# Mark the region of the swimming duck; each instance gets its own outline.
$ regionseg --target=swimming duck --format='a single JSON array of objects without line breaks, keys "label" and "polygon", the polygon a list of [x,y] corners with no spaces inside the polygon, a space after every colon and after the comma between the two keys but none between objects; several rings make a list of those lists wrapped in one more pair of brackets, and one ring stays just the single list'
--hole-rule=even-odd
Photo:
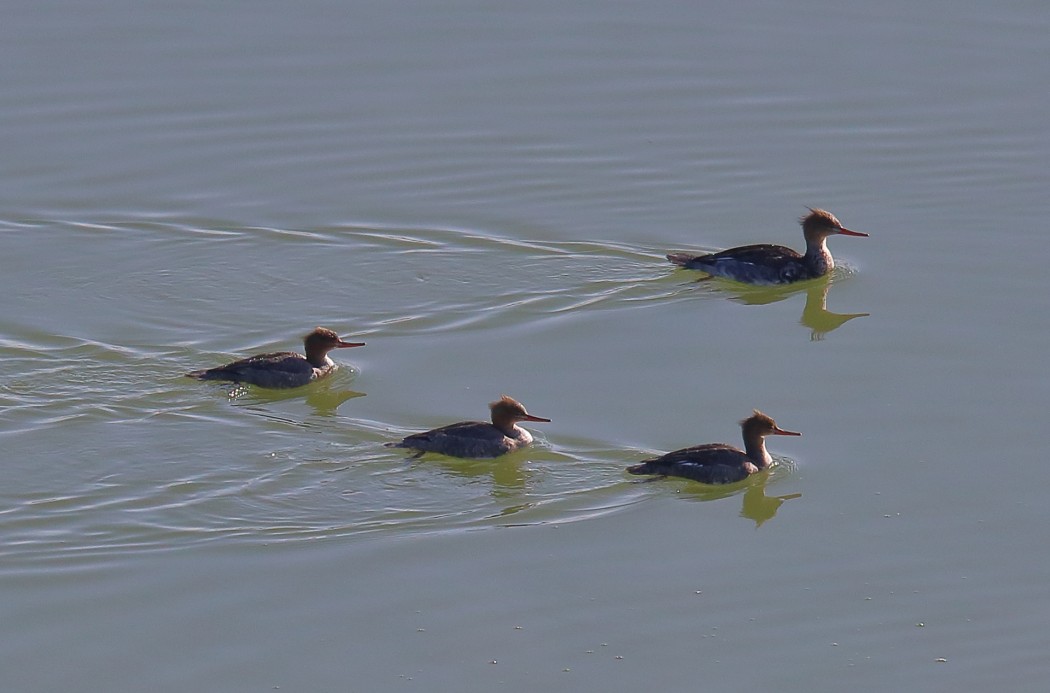
[{"label": "swimming duck", "polygon": [[666,256],[669,261],[687,269],[701,270],[711,275],[751,284],[768,285],[786,284],[815,278],[828,274],[834,267],[834,260],[825,242],[830,235],[844,235],[868,237],[867,233],[853,231],[844,227],[835,216],[826,210],[810,208],[810,213],[800,220],[806,242],[806,251],[804,255],[784,246],[769,244],[747,245],[709,254],[670,253]]},{"label": "swimming duck", "polygon": [[753,414],[740,422],[745,449],[741,450],[725,443],[704,444],[682,449],[644,461],[627,469],[629,473],[639,475],[677,476],[692,479],[709,484],[724,484],[738,482],[772,465],[772,459],[765,447],[765,437],[769,435],[801,436],[801,433],[785,430],[778,427],[773,419],[755,409]]},{"label": "swimming duck", "polygon": [[334,331],[318,326],[304,337],[304,355],[293,352],[277,352],[256,355],[221,366],[190,372],[185,375],[201,380],[217,380],[251,384],[267,388],[292,388],[302,386],[330,374],[337,366],[327,354],[333,349],[364,346],[364,343],[345,342]]}]

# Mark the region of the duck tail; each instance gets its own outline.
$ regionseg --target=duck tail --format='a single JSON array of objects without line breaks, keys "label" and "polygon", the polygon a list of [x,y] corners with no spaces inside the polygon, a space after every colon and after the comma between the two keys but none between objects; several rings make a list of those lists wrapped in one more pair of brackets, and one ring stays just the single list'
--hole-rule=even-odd
[{"label": "duck tail", "polygon": [[194,371],[186,373],[185,377],[194,378],[200,380],[228,380],[236,382],[237,379],[230,374],[220,368],[213,368]]},{"label": "duck tail", "polygon": [[647,461],[628,467],[626,471],[631,474],[638,475],[645,475],[658,473],[651,461]]},{"label": "duck tail", "polygon": [[697,256],[689,253],[671,253],[666,255],[666,258],[673,264],[683,267],[687,267],[692,260],[696,259]]}]

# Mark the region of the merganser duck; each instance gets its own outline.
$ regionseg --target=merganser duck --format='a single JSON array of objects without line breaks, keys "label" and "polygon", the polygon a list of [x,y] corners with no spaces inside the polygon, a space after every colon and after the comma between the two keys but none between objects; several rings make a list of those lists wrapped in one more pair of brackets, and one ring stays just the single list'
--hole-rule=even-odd
[{"label": "merganser duck", "polygon": [[666,476],[677,476],[696,480],[708,484],[724,484],[738,482],[772,465],[772,459],[765,447],[764,438],[769,435],[801,436],[801,433],[785,430],[778,427],[773,419],[755,409],[753,415],[740,422],[745,446],[744,451],[724,443],[704,444],[675,451],[640,463],[627,469],[629,473],[639,475],[648,474]]},{"label": "merganser duck", "polygon": [[408,436],[398,443],[387,443],[386,447],[400,447],[414,449],[421,455],[425,452],[435,452],[454,457],[469,458],[495,458],[531,444],[534,439],[530,433],[516,424],[520,421],[549,422],[551,419],[530,415],[522,404],[507,395],[502,395],[498,401],[490,403],[491,423],[476,421],[459,422],[429,431]]},{"label": "merganser duck", "polygon": [[835,234],[868,237],[867,233],[853,231],[844,227],[834,215],[825,210],[809,208],[811,213],[800,220],[806,241],[806,251],[804,255],[784,246],[764,244],[742,246],[711,254],[697,255],[686,253],[672,253],[666,256],[672,263],[688,269],[701,270],[709,274],[745,283],[766,285],[785,284],[811,279],[828,274],[834,267],[834,260],[826,245],[827,237]]},{"label": "merganser duck", "polygon": [[299,387],[326,376],[336,369],[336,365],[327,354],[332,349],[364,346],[364,343],[345,342],[333,330],[318,327],[304,337],[305,356],[294,352],[279,352],[256,355],[218,367],[190,372],[186,376],[204,380],[219,380],[250,384],[267,388],[290,388]]}]

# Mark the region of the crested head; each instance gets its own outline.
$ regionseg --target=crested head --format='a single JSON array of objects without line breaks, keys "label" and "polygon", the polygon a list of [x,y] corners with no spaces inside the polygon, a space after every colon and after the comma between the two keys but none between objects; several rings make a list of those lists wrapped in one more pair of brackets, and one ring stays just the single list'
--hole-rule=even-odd
[{"label": "crested head", "polygon": [[754,409],[752,415],[744,419],[739,422],[742,428],[757,430],[771,430],[777,426],[772,418],[758,410]]},{"label": "crested head", "polygon": [[489,407],[494,416],[498,411],[501,415],[520,420],[527,414],[525,407],[519,402],[504,394],[500,399],[489,404]]},{"label": "crested head", "polygon": [[510,426],[519,421],[549,422],[549,419],[530,415],[521,403],[506,395],[501,395],[500,399],[489,404],[493,424],[500,428]]},{"label": "crested head", "polygon": [[304,342],[311,342],[318,343],[331,342],[333,343],[341,341],[341,340],[338,334],[332,330],[322,327],[317,327],[304,337]]},{"label": "crested head", "polygon": [[822,239],[833,234],[838,234],[854,236],[867,236],[867,233],[853,231],[844,227],[834,215],[826,210],[809,207],[810,213],[799,220],[807,239]]},{"label": "crested head", "polygon": [[332,349],[364,346],[364,343],[353,343],[343,341],[335,331],[321,327],[317,327],[303,338],[307,358],[316,365],[325,359],[327,353]]},{"label": "crested head", "polygon": [[755,409],[750,417],[739,421],[743,430],[745,438],[749,435],[765,436],[774,434],[779,435],[792,435],[797,436],[801,434],[779,428],[773,418]]},{"label": "crested head", "polygon": [[804,230],[809,230],[828,229],[831,233],[842,228],[842,225],[836,217],[831,213],[825,210],[816,208],[808,208],[810,213],[800,218],[799,222],[802,226]]}]

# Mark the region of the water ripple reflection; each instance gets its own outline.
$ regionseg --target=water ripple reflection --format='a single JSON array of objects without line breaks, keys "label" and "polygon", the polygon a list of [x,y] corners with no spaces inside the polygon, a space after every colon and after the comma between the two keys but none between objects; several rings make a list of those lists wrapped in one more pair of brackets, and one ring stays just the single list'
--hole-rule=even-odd
[{"label": "water ripple reflection", "polygon": [[[11,277],[26,299],[20,325],[8,324],[0,338],[0,401],[8,476],[0,518],[5,539],[0,554],[8,563],[150,551],[215,541],[290,542],[379,533],[413,534],[573,522],[605,515],[659,497],[710,500],[725,495],[755,496],[750,486],[709,492],[673,481],[648,484],[626,477],[623,468],[650,452],[586,439],[558,439],[496,461],[475,462],[436,458],[409,459],[381,445],[408,432],[361,414],[389,380],[360,383],[360,370],[349,362],[327,380],[300,391],[276,392],[187,381],[181,374],[237,354],[293,347],[300,333],[317,322],[374,343],[360,359],[381,358],[398,337],[443,334],[446,351],[493,331],[672,301],[739,298],[720,284],[685,279],[664,261],[662,247],[586,241],[525,240],[468,230],[346,226],[306,230],[240,227],[204,220],[194,222],[130,221],[103,223],[19,222],[18,229],[36,236],[11,234]],[[72,258],[110,258],[120,271]],[[44,279],[35,269],[54,259],[55,272]],[[325,290],[304,291],[304,276]]]}]

